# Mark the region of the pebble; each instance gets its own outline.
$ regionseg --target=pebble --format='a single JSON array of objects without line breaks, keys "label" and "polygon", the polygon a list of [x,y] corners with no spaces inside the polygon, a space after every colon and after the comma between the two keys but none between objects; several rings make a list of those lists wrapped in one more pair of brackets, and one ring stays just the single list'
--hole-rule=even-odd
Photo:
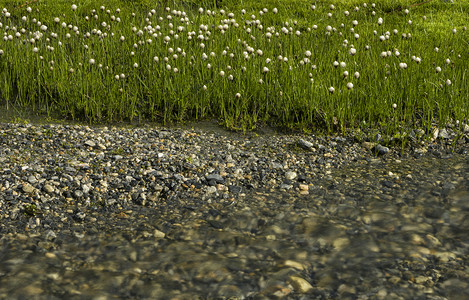
[{"label": "pebble", "polygon": [[387,147],[383,146],[379,144],[378,143],[375,147],[375,149],[378,155],[382,155],[386,154],[391,150]]},{"label": "pebble", "polygon": [[311,150],[313,148],[314,144],[310,142],[303,139],[299,139],[297,142],[297,145],[302,148],[306,150]]},{"label": "pebble", "polygon": [[313,286],[306,280],[300,277],[296,276],[291,276],[290,278],[290,282],[296,292],[305,294],[306,293],[307,293],[313,289]]},{"label": "pebble", "polygon": [[287,171],[285,174],[285,178],[288,180],[293,180],[297,177],[297,173],[292,171]]}]

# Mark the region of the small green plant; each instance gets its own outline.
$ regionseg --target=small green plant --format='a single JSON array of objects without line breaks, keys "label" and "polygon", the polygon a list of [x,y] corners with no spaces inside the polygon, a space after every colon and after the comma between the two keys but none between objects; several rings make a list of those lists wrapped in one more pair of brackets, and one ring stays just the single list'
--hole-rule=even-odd
[{"label": "small green plant", "polygon": [[24,213],[28,216],[34,216],[38,213],[38,209],[36,205],[34,204],[27,204],[24,209]]},{"label": "small green plant", "polygon": [[25,119],[17,116],[15,116],[12,120],[11,122],[17,124],[21,124],[25,125],[30,123],[30,120],[29,119]]}]

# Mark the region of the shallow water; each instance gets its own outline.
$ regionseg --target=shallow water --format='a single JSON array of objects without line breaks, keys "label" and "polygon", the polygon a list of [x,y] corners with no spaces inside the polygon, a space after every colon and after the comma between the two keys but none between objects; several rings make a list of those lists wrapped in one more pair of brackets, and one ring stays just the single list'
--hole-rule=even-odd
[{"label": "shallow water", "polygon": [[276,297],[328,299],[332,298],[389,299],[463,299],[469,297],[469,157],[456,155],[444,159],[426,158],[389,162],[378,160],[356,162],[315,181],[304,196],[297,191],[257,190],[237,199],[196,205],[183,207],[174,202],[171,207],[156,209],[137,206],[124,217],[115,211],[95,208],[87,213],[96,216],[97,222],[90,224],[53,224],[54,220],[49,221],[55,232],[39,225],[34,232],[23,231],[24,225],[18,221],[5,220],[3,226],[17,226],[19,234],[4,234],[0,240],[0,298],[21,298],[34,296],[40,299],[111,297],[165,299],[173,297],[180,299],[227,297],[249,298]]}]

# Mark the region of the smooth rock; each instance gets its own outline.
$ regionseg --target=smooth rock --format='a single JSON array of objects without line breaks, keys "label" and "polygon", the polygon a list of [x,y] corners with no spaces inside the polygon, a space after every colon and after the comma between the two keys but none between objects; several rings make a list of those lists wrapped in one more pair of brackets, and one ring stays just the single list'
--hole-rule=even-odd
[{"label": "smooth rock", "polygon": [[313,149],[313,143],[310,142],[303,139],[299,139],[297,142],[297,145],[302,148],[306,150],[311,150],[312,147]]},{"label": "smooth rock", "polygon": [[287,180],[292,180],[296,178],[297,177],[297,173],[292,171],[289,171],[285,173],[285,176]]},{"label": "smooth rock", "polygon": [[379,144],[377,144],[375,148],[376,151],[378,155],[382,155],[386,154],[391,150],[387,147],[383,146]]},{"label": "smooth rock", "polygon": [[290,276],[289,281],[291,282],[290,283],[298,293],[307,293],[313,289],[312,285],[306,280],[298,276]]}]

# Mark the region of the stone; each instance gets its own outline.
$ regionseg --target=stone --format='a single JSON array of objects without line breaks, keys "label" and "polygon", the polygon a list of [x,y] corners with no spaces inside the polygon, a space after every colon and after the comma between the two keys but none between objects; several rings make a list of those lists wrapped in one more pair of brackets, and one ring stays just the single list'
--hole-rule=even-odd
[{"label": "stone", "polygon": [[305,149],[306,150],[311,150],[313,147],[313,143],[310,142],[303,139],[299,139],[297,142],[297,145],[301,148]]},{"label": "stone", "polygon": [[205,177],[208,182],[213,181],[215,181],[217,183],[224,183],[224,179],[220,174],[212,173],[214,174],[210,174],[206,176]]},{"label": "stone", "polygon": [[294,268],[300,271],[308,269],[306,268],[308,267],[298,262],[291,260],[286,260],[283,264],[283,266]]},{"label": "stone", "polygon": [[299,293],[307,293],[313,289],[312,285],[309,282],[302,278],[298,276],[290,276],[289,280],[294,289]]},{"label": "stone", "polygon": [[376,151],[378,155],[382,155],[386,154],[391,150],[387,147],[383,146],[379,144],[377,144],[375,148]]},{"label": "stone", "polygon": [[468,124],[464,124],[464,130],[463,128],[464,133],[469,133],[469,125]]},{"label": "stone", "polygon": [[91,140],[87,140],[86,142],[85,140],[85,145],[91,147],[95,147],[96,145],[96,143],[95,142]]},{"label": "stone", "polygon": [[375,147],[375,143],[370,142],[366,142],[366,141],[362,143],[363,148],[368,149],[366,150],[371,150]]},{"label": "stone", "polygon": [[440,130],[438,134],[438,138],[443,139],[449,139],[450,137],[450,136],[447,130],[443,128],[443,129]]},{"label": "stone", "polygon": [[155,229],[153,233],[153,236],[156,238],[163,238],[165,237],[165,233],[156,229]]},{"label": "stone", "polygon": [[45,192],[49,193],[53,193],[55,189],[54,188],[53,186],[49,184],[45,184],[44,187],[43,186]]},{"label": "stone", "polygon": [[211,186],[207,187],[206,193],[208,194],[212,194],[216,192],[217,190],[216,186]]},{"label": "stone", "polygon": [[22,188],[23,192],[30,194],[32,194],[35,190],[35,189],[31,184],[27,183],[25,184],[23,184]]},{"label": "stone", "polygon": [[287,180],[292,180],[296,178],[297,177],[297,173],[292,171],[289,171],[285,173],[285,176]]}]

